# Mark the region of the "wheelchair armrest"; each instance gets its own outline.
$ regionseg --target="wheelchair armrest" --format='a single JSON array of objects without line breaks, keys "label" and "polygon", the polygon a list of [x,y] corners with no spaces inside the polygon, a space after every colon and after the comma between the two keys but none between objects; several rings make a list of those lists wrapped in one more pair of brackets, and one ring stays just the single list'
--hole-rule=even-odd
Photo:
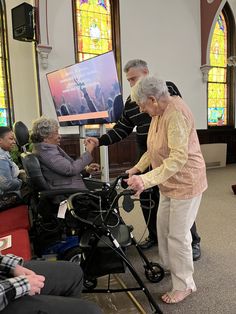
[{"label": "wheelchair armrest", "polygon": [[104,187],[109,186],[109,183],[102,181],[101,180],[87,177],[82,179],[84,180],[83,181],[85,185],[89,190],[93,190],[102,189]]},{"label": "wheelchair armrest", "polygon": [[80,192],[88,192],[88,190],[81,190],[74,188],[70,188],[66,189],[59,189],[44,191],[40,191],[38,194],[40,199],[48,198],[51,197],[61,195],[69,195],[74,194]]},{"label": "wheelchair armrest", "polygon": [[18,197],[20,199],[22,199],[22,196],[20,190],[16,190],[18,191],[11,191],[3,192],[5,193],[0,196],[10,196],[14,195]]},{"label": "wheelchair armrest", "polygon": [[0,211],[2,211],[9,208],[14,207],[18,205],[23,203],[23,199],[20,191],[7,191],[0,195]]},{"label": "wheelchair armrest", "polygon": [[85,182],[89,181],[102,184],[106,184],[106,182],[102,181],[99,179],[92,178],[88,177],[84,177],[83,180],[83,181],[87,181]]}]

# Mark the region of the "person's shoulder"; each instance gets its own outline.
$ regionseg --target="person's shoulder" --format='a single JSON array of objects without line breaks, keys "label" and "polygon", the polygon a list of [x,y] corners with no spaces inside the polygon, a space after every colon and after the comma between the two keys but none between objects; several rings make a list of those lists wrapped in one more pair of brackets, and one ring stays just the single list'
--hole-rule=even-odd
[{"label": "person's shoulder", "polygon": [[8,155],[7,152],[0,148],[0,160],[7,160],[8,159]]},{"label": "person's shoulder", "polygon": [[58,150],[58,146],[53,144],[43,143],[37,143],[34,147],[33,152],[37,154],[46,154],[54,152],[52,151],[56,151]]},{"label": "person's shoulder", "polygon": [[193,115],[189,107],[181,97],[175,96],[172,99],[172,106],[170,106],[170,114],[178,116],[179,114],[187,117],[191,120],[193,117]]},{"label": "person's shoulder", "polygon": [[0,155],[0,160],[1,162],[5,161],[5,163],[8,159],[6,156],[2,155]]},{"label": "person's shoulder", "polygon": [[177,86],[175,85],[176,84],[171,81],[166,81],[166,86],[167,84],[168,89],[172,88],[176,89],[175,88],[177,89]]},{"label": "person's shoulder", "polygon": [[130,109],[131,108],[138,107],[137,103],[136,102],[131,100],[131,96],[127,96],[129,97],[126,99],[125,105],[125,109]]},{"label": "person's shoulder", "polygon": [[168,90],[171,96],[178,96],[182,97],[176,85],[171,81],[166,81],[166,84],[168,88]]}]

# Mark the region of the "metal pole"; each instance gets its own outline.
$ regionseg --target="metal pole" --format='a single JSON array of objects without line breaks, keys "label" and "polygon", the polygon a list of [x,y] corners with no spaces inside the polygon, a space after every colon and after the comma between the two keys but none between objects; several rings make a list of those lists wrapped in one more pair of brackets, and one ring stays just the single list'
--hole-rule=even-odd
[{"label": "metal pole", "polygon": [[[104,182],[109,182],[109,164],[108,151],[108,147],[106,146],[101,146],[100,149],[100,154],[101,172],[101,181]],[[101,124],[103,125],[100,125],[100,136],[106,133],[106,128],[105,124]]]},{"label": "metal pole", "polygon": [[86,151],[84,143],[84,139],[82,138],[85,138],[86,134],[85,127],[84,125],[80,126],[79,127],[79,133],[81,138],[80,141],[80,153],[81,155]]}]

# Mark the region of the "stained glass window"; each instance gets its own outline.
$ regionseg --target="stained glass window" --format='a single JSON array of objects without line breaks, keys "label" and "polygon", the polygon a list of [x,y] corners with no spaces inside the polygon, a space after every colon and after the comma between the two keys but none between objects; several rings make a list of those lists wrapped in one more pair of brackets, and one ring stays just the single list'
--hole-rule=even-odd
[{"label": "stained glass window", "polygon": [[[78,62],[88,59],[107,52],[113,50],[114,52],[119,80],[121,81],[121,66],[120,43],[119,1],[120,0],[73,0],[75,38],[76,60]],[[97,128],[99,125],[89,125],[85,128]],[[110,124],[106,124],[107,129],[113,126]]]},{"label": "stained glass window", "polygon": [[6,35],[5,30],[6,30],[4,22],[5,22],[4,16],[5,12],[6,11],[2,9],[4,4],[1,0],[0,7],[0,126],[5,126],[10,125],[10,116],[8,91],[9,83],[8,85],[7,74],[7,70],[6,66],[7,60],[6,54],[7,50],[7,44],[5,38]]},{"label": "stained glass window", "polygon": [[79,62],[109,51],[112,50],[112,38],[111,15],[111,9],[109,0],[78,0],[75,2],[76,18],[77,40],[77,59]]},{"label": "stained glass window", "polygon": [[225,18],[222,12],[218,17],[213,34],[210,49],[210,64],[212,67],[208,75],[208,126],[220,126],[227,125],[228,121],[228,114],[227,81],[227,28]]}]

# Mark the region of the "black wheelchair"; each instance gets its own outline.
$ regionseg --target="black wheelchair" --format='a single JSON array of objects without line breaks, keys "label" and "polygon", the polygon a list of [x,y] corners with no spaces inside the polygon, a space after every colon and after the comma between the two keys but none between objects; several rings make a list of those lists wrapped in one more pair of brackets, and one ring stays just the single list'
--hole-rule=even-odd
[{"label": "black wheelchair", "polygon": [[[146,278],[151,282],[156,283],[160,282],[164,276],[164,271],[158,263],[149,262],[149,261],[140,248],[132,233],[132,226],[127,226],[124,222],[119,211],[118,201],[122,196],[125,198],[130,197],[132,191],[124,189],[121,193],[117,193],[117,186],[124,179],[125,175],[119,176],[110,184],[97,180],[83,179],[88,190],[82,191],[75,189],[51,190],[48,185],[42,174],[40,164],[36,156],[30,152],[27,148],[29,141],[29,133],[27,127],[21,122],[16,122],[13,129],[15,134],[18,145],[22,149],[21,158],[22,164],[26,173],[28,185],[30,189],[29,206],[32,218],[32,223],[31,238],[33,243],[34,251],[37,257],[43,257],[48,254],[56,255],[56,259],[68,260],[74,262],[79,262],[84,272],[84,292],[116,292],[135,291],[140,290],[144,292],[155,314],[162,312],[130,261],[126,255],[126,251],[129,246],[134,245],[144,264],[144,270]],[[123,273],[128,269],[136,281],[138,285],[137,287],[117,289],[110,289],[110,274]],[[63,219],[57,218],[58,204],[54,203],[55,197],[63,195],[62,200],[67,203],[68,208]],[[108,287],[105,289],[97,289],[97,278],[108,274]]]},{"label": "black wheelchair", "polygon": [[70,195],[79,191],[78,189],[62,189],[52,190],[48,185],[42,173],[38,158],[29,151],[29,133],[28,129],[24,123],[19,121],[14,124],[13,129],[16,139],[17,144],[21,151],[20,156],[21,162],[26,174],[26,181],[29,191],[27,202],[31,223],[30,237],[33,245],[33,251],[35,258],[58,259],[64,260],[79,259],[81,254],[81,250],[79,247],[78,231],[67,227],[64,220],[57,217],[58,210],[60,201],[64,200]]}]

